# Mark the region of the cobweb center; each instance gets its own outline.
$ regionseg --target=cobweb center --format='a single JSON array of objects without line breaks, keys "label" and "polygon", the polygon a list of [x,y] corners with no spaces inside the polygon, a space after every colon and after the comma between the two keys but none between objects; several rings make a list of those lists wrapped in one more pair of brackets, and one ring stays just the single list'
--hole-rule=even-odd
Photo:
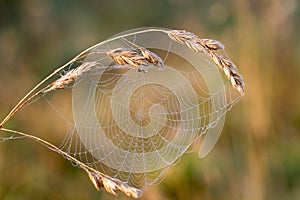
[{"label": "cobweb center", "polygon": [[149,119],[148,111],[144,108],[138,108],[138,109],[135,114],[135,118],[139,125],[143,126],[147,126],[151,121],[150,117]]}]

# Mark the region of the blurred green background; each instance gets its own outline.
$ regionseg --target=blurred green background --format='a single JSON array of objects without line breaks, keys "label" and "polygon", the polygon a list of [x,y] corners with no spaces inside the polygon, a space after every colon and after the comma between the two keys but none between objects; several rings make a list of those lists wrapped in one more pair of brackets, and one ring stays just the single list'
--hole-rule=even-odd
[{"label": "blurred green background", "polygon": [[[103,1],[89,0],[85,1],[35,0],[20,1],[10,0],[0,0],[0,114],[1,120],[17,102],[23,96],[40,80],[56,68],[69,60],[81,51],[119,32],[133,28],[149,26],[191,30],[201,37],[221,40],[226,46],[227,52],[239,68],[246,82],[245,96],[227,115],[226,124],[219,141],[211,154],[201,161],[195,153],[186,155],[179,164],[171,169],[162,183],[149,189],[141,199],[187,199],[226,199],[230,200],[247,199],[251,200],[276,199],[300,199],[300,88],[300,42],[299,38],[300,24],[300,2],[296,0],[209,0],[163,0],[133,1],[117,0]],[[0,144],[0,199],[11,200],[36,199],[127,199],[121,195],[115,197],[103,192],[97,192],[83,171],[74,167],[59,155],[34,142],[26,140],[14,140]],[[38,122],[25,115],[14,122],[14,129],[43,130],[41,118]]]}]

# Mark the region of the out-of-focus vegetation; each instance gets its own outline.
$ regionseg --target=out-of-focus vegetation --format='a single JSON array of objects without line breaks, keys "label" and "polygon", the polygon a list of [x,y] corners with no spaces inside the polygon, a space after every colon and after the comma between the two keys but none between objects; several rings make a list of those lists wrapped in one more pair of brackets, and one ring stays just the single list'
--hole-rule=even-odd
[{"label": "out-of-focus vegetation", "polygon": [[[177,166],[173,167],[160,185],[151,187],[141,199],[228,199],[232,200],[247,199],[251,200],[276,199],[300,199],[300,88],[300,42],[299,38],[300,24],[300,2],[296,0],[245,0],[213,0],[209,1],[185,0],[123,1],[119,0],[103,1],[92,0],[86,1],[69,1],[31,0],[27,1],[1,0],[0,5],[0,114],[1,120],[20,98],[40,80],[56,68],[86,48],[112,35],[131,28],[150,26],[183,29],[189,30],[204,38],[213,38],[223,42],[232,60],[236,63],[244,77],[246,84],[245,96],[227,115],[226,125],[219,141],[211,154],[203,160],[199,160],[195,154],[186,155]],[[96,191],[82,170],[72,167],[70,163],[37,143],[26,140],[14,140],[0,144],[0,199],[11,200],[34,199],[122,199],[123,196],[114,197],[105,193]],[[8,124],[19,130],[42,130],[43,119],[30,119],[30,113],[25,114]],[[49,127],[49,135],[56,127]]]}]

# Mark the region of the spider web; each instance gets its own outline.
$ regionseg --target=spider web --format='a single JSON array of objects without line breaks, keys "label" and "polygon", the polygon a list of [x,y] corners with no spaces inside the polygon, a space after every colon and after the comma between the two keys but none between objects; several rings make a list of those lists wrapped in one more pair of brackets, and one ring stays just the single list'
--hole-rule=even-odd
[{"label": "spider web", "polygon": [[[193,52],[188,48],[171,40],[166,33],[155,29],[151,31],[133,30],[119,35],[104,42],[91,50],[90,56],[86,57],[80,64],[87,62],[93,63],[95,67],[78,78],[72,89],[72,102],[74,126],[67,134],[60,148],[90,166],[113,177],[125,182],[132,186],[145,190],[150,186],[161,181],[170,166],[175,165],[185,153],[199,149],[199,157],[204,157],[209,153],[217,141],[223,126],[226,112],[241,98],[231,87],[229,81],[225,80],[209,57],[205,54],[201,55]],[[166,65],[166,70],[162,71],[153,66],[144,73],[128,67],[122,68],[118,66],[105,54],[97,54],[97,52],[107,52],[113,49],[123,47],[134,49],[138,46],[147,48],[161,57]]]}]

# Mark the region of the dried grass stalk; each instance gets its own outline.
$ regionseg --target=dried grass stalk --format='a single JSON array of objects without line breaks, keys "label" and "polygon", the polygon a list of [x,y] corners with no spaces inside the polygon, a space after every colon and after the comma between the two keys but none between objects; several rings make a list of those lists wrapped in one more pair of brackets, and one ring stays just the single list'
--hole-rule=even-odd
[{"label": "dried grass stalk", "polygon": [[172,30],[168,32],[168,36],[173,40],[181,44],[186,44],[189,48],[198,53],[207,53],[212,58],[214,62],[224,73],[227,78],[231,83],[234,88],[242,95],[244,95],[244,88],[245,84],[242,77],[237,68],[231,60],[223,56],[216,53],[217,50],[222,49],[222,50],[226,47],[220,42],[215,40],[209,39],[201,39],[199,38],[194,34],[185,30]]},{"label": "dried grass stalk", "polygon": [[[87,53],[97,46],[97,44],[87,49],[70,61],[57,69],[34,87],[31,91],[26,94],[10,112],[0,124],[0,130],[8,132],[32,139],[46,146],[50,149],[59,153],[69,160],[77,164],[88,173],[90,179],[97,190],[103,188],[110,193],[116,195],[117,191],[123,192],[128,196],[135,198],[139,198],[143,192],[136,188],[130,186],[126,183],[114,178],[108,176],[92,168],[63,151],[54,145],[42,139],[32,135],[17,131],[4,128],[5,123],[19,110],[28,102],[39,94],[55,90],[67,88],[75,82],[78,78],[80,76],[94,67],[97,66],[97,62],[84,62],[76,68],[70,70],[55,81],[42,88],[42,85],[48,80],[69,65],[84,58],[89,55],[99,53],[97,52]],[[167,33],[171,39],[179,43],[186,45],[194,51],[198,53],[205,53],[209,54],[217,66],[223,71],[225,75],[231,82],[232,86],[242,94],[244,94],[244,82],[242,77],[239,73],[237,67],[228,59],[216,53],[217,50],[224,49],[224,45],[216,40],[206,39],[201,39],[192,33],[184,30],[177,30],[167,31],[159,30]],[[137,69],[140,71],[146,72],[147,67],[156,66],[161,70],[166,69],[163,61],[159,56],[143,47],[140,47],[130,42],[130,43],[137,48],[118,48],[104,53],[111,57],[118,65],[118,67],[128,67],[128,65]],[[149,29],[143,32],[151,31]],[[119,36],[120,40],[123,36]]]}]

